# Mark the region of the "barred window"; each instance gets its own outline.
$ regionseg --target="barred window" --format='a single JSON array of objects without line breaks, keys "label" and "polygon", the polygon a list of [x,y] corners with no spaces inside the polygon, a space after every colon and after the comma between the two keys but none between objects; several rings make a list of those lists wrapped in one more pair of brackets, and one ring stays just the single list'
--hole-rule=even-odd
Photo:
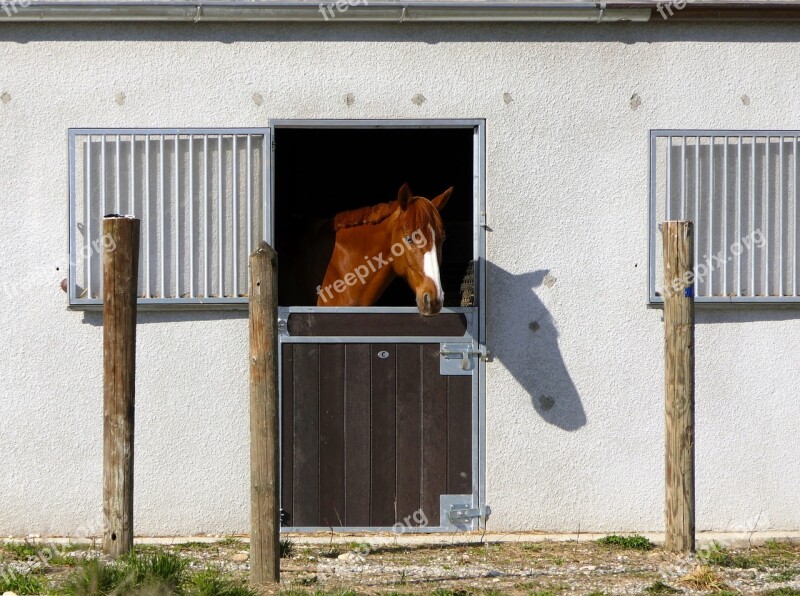
[{"label": "barred window", "polygon": [[666,220],[692,220],[695,225],[695,298],[697,302],[732,303],[775,303],[800,302],[800,255],[797,240],[800,175],[799,131],[768,131],[659,130],[651,132],[650,175],[649,297],[652,304],[662,303],[663,263],[659,222]]},{"label": "barred window", "polygon": [[248,256],[257,243],[271,236],[271,217],[268,201],[269,162],[268,129],[74,129],[70,131],[70,266],[69,289],[71,307],[102,305],[102,250],[107,241],[102,234],[102,216],[112,213],[133,215],[141,220],[139,284],[139,305],[219,305],[246,304]]}]

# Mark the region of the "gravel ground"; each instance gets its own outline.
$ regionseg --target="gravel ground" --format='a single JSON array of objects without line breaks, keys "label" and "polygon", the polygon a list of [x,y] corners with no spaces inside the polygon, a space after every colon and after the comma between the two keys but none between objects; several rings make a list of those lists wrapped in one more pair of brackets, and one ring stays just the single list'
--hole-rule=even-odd
[{"label": "gravel ground", "polygon": [[360,593],[429,593],[436,590],[458,594],[474,593],[533,594],[678,594],[723,593],[800,595],[800,544],[771,542],[764,546],[739,550],[712,548],[690,557],[672,555],[657,547],[646,550],[629,549],[590,542],[544,542],[530,543],[500,542],[495,543],[459,545],[369,547],[368,543],[319,547],[296,546],[294,556],[284,560],[283,589],[314,591],[354,591]]},{"label": "gravel ground", "polygon": [[[352,542],[343,543],[332,540],[327,543],[305,544],[294,537],[290,555],[282,559],[282,581],[280,587],[265,592],[291,594],[389,594],[434,593],[438,596],[453,596],[505,594],[547,595],[572,594],[760,594],[775,596],[800,596],[800,543],[771,541],[761,546],[737,549],[712,547],[690,557],[672,555],[657,547],[638,549],[589,541],[574,542],[501,542],[412,545],[370,544],[369,537],[354,538]],[[248,545],[234,538],[219,541],[136,547],[140,552],[169,550],[187,559],[190,570],[221,568],[227,573],[246,579],[249,572]],[[65,553],[47,565],[0,547],[0,565],[22,572],[28,567],[41,568],[53,583],[66,576],[81,558],[99,556],[99,552],[89,546]]]}]

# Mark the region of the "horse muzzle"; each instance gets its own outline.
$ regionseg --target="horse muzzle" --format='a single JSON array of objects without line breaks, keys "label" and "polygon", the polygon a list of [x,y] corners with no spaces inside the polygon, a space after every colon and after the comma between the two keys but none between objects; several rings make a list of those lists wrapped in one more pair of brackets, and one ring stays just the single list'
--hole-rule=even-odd
[{"label": "horse muzzle", "polygon": [[443,306],[443,300],[428,292],[426,292],[417,297],[417,305],[420,312],[423,316],[435,316],[440,312]]}]

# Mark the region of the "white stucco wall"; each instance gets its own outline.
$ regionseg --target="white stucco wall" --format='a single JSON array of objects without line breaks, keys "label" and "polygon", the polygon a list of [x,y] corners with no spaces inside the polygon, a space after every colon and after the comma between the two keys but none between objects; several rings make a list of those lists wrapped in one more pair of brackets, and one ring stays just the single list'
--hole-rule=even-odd
[{"label": "white stucco wall", "polygon": [[[68,311],[59,285],[68,259],[66,128],[76,126],[138,127],[261,126],[271,118],[486,118],[488,135],[488,347],[495,356],[487,375],[487,489],[493,530],[661,530],[663,497],[662,328],[660,311],[646,309],[648,134],[650,128],[798,128],[800,32],[794,25],[632,25],[356,26],[332,23],[316,25],[62,25],[8,24],[0,27],[0,207],[0,271],[4,308],[0,309],[0,535],[33,532],[71,534],[96,521],[101,497],[101,331],[99,315]],[[136,498],[137,534],[161,534],[246,531],[248,524],[248,410],[245,319],[239,314],[141,314],[138,328]],[[697,330],[697,512],[699,529],[800,529],[800,457],[796,445],[800,376],[800,311],[700,311]]]}]

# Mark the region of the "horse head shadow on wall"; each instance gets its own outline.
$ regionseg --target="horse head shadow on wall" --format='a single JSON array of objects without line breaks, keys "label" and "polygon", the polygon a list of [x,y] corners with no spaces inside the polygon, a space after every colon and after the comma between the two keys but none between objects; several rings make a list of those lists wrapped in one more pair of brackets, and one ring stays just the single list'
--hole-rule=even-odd
[{"label": "horse head shadow on wall", "polygon": [[547,269],[519,274],[511,273],[488,261],[486,267],[487,285],[491,310],[504,315],[492,317],[487,339],[493,358],[500,361],[530,397],[534,409],[546,422],[567,431],[574,431],[583,427],[587,420],[581,400],[561,354],[558,340],[559,334],[552,316],[537,294],[540,289],[556,282]]}]

